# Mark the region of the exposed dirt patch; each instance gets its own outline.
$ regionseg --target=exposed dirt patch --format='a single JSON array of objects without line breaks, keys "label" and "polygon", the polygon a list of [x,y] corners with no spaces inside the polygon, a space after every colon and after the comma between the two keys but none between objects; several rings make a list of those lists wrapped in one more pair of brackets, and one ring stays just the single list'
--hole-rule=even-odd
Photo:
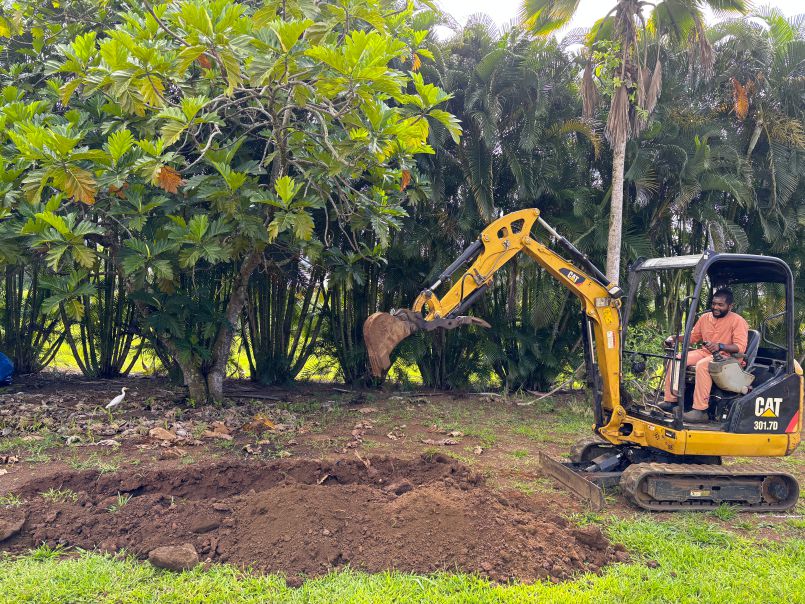
[{"label": "exposed dirt patch", "polygon": [[596,571],[621,555],[595,527],[579,529],[532,497],[494,492],[466,466],[442,455],[411,460],[383,457],[333,461],[277,460],[266,462],[221,462],[166,469],[131,469],[102,475],[94,471],[63,471],[28,481],[15,491],[26,502],[17,508],[0,508],[0,523],[18,523],[22,514],[26,520],[20,532],[0,543],[1,549],[20,553],[43,542],[116,552],[124,548],[144,558],[157,547],[192,543],[202,560],[232,563],[293,576],[318,575],[343,565],[372,572],[390,569],[419,572],[454,570],[478,573],[500,581],[512,578],[527,582],[542,578],[563,579],[578,571]]}]

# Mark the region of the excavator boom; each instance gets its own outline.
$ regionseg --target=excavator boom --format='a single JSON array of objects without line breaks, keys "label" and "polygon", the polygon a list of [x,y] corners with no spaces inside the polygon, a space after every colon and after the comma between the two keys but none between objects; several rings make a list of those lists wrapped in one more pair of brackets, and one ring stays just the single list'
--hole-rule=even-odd
[{"label": "excavator boom", "polygon": [[[608,383],[618,384],[619,364],[619,315],[621,290],[607,279],[585,256],[541,218],[538,209],[525,209],[503,216],[486,227],[477,239],[448,267],[441,273],[435,283],[421,292],[410,309],[374,313],[364,323],[364,338],[373,375],[381,378],[391,365],[391,355],[396,346],[413,333],[420,330],[449,329],[464,325],[490,326],[485,321],[461,314],[479,299],[492,283],[495,274],[510,260],[522,252],[541,265],[581,299],[586,314],[594,326],[595,336],[607,344],[598,351],[598,365],[614,377]],[[530,234],[537,223],[570,254],[579,266],[570,262],[534,239]],[[441,299],[434,291],[460,268],[470,265]],[[618,396],[617,388],[611,388],[604,396],[607,406],[613,406]]]}]

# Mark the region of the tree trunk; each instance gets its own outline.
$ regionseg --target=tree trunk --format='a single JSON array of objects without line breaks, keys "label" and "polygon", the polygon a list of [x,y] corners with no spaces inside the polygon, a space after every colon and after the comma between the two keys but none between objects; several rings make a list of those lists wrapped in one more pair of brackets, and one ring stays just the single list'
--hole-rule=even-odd
[{"label": "tree trunk", "polygon": [[245,306],[250,276],[260,262],[263,253],[254,250],[243,261],[233,284],[231,294],[226,308],[224,320],[219,328],[212,350],[213,363],[206,375],[206,384],[207,398],[212,401],[218,401],[223,399],[223,385],[226,374],[226,370],[231,351],[234,334]]},{"label": "tree trunk", "polygon": [[[179,366],[191,400],[198,404],[223,400],[223,385],[235,331],[245,304],[250,276],[261,260],[262,253],[254,250],[243,261],[234,281],[222,324],[219,328],[212,349],[212,363],[206,371],[198,360],[190,359],[184,360],[174,342],[163,334],[157,334],[158,339]],[[136,301],[136,306],[143,318],[148,316],[148,310],[142,302]]]},{"label": "tree trunk", "polygon": [[622,238],[623,218],[624,174],[626,144],[625,140],[613,148],[613,157],[612,180],[610,219],[607,250],[606,273],[607,278],[614,284],[618,284],[620,273],[621,243]]},{"label": "tree trunk", "polygon": [[189,397],[194,404],[204,404],[210,397],[205,377],[200,370],[198,366],[192,362],[186,363],[180,362],[179,364],[182,370],[185,384],[188,389],[188,393]]}]

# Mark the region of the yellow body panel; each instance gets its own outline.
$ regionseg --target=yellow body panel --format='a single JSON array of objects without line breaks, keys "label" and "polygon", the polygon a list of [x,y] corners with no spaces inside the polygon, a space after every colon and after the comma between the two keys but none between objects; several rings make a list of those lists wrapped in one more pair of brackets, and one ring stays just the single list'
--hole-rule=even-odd
[{"label": "yellow body panel", "polygon": [[679,455],[693,455],[755,457],[785,456],[795,449],[799,441],[799,432],[788,434],[739,434],[705,430],[676,430],[627,416],[624,420],[624,424],[631,424],[633,431],[627,436],[602,430],[601,435],[614,444],[633,444],[645,446]]}]

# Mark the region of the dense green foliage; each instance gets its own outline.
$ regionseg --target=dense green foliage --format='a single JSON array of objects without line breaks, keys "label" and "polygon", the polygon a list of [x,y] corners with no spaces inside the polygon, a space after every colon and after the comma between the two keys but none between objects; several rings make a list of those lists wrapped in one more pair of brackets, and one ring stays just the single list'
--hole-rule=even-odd
[{"label": "dense green foliage", "polygon": [[[465,247],[488,221],[504,212],[534,206],[601,266],[606,256],[613,164],[603,145],[607,108],[583,119],[581,87],[587,57],[574,33],[561,42],[536,38],[517,28],[501,33],[479,18],[442,43],[432,33],[441,17],[431,8],[388,0],[272,1],[191,0],[156,4],[85,0],[49,6],[24,1],[0,10],[0,87],[0,259],[5,267],[1,348],[25,371],[38,371],[65,339],[85,374],[106,377],[125,372],[142,346],[152,350],[189,385],[193,399],[217,398],[234,343],[242,340],[253,378],[268,384],[294,379],[314,354],[336,358],[344,381],[368,381],[361,326],[368,313],[407,305]],[[712,68],[704,74],[690,48],[644,33],[637,42],[663,65],[662,93],[626,146],[622,260],[702,252],[708,244],[719,250],[780,255],[803,283],[805,188],[800,177],[805,151],[805,46],[802,22],[770,11],[717,24],[701,34],[712,50]],[[552,279],[527,260],[509,265],[474,312],[492,322],[492,330],[415,336],[397,351],[434,387],[460,387],[492,375],[509,388],[545,388],[580,358],[578,303]],[[805,290],[798,286],[798,309],[805,309]],[[603,63],[613,47],[597,46]],[[607,70],[595,72],[606,88]]]}]

